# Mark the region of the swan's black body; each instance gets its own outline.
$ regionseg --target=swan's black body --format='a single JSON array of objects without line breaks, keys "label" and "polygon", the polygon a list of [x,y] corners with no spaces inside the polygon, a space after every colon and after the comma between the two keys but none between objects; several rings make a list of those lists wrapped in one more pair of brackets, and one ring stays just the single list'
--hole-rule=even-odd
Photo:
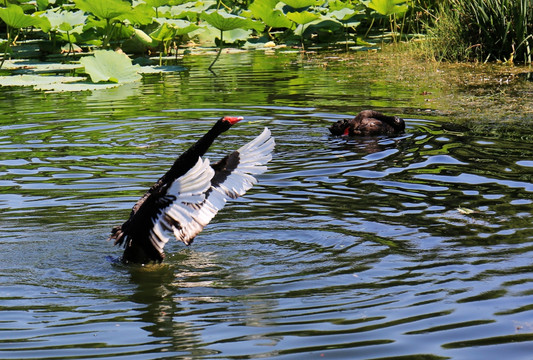
[{"label": "swan's black body", "polygon": [[405,129],[405,123],[402,118],[395,116],[388,116],[376,111],[370,110],[364,110],[352,119],[347,119],[339,120],[329,128],[332,135],[355,136],[368,136],[391,135],[395,135],[403,133]]},{"label": "swan's black body", "polygon": [[[189,245],[195,237],[225,203],[227,199],[242,195],[251,187],[256,180],[251,174],[258,174],[266,170],[264,164],[270,160],[274,142],[267,129],[257,138],[237,151],[233,152],[211,167],[208,160],[201,159],[215,139],[234,124],[242,119],[242,117],[223,117],[199,140],[175,160],[169,171],[161,177],[133,207],[128,220],[122,224],[113,228],[110,237],[116,245],[123,245],[125,249],[122,258],[124,263],[136,263],[161,262],[165,257],[163,248],[170,237],[164,234],[170,230],[180,240]],[[239,170],[239,165],[245,168]]]}]

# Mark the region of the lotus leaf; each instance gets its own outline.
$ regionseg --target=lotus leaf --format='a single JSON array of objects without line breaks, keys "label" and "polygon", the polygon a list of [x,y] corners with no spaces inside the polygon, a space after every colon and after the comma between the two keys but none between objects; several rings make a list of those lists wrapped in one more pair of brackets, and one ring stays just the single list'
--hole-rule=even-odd
[{"label": "lotus leaf", "polygon": [[168,12],[168,17],[177,18],[183,18],[188,17],[192,21],[197,19],[199,15],[207,10],[214,5],[216,5],[216,1],[210,0],[205,1],[191,2],[187,2],[183,4],[175,6],[171,6]]},{"label": "lotus leaf", "polygon": [[343,21],[343,20],[347,20],[357,13],[352,9],[347,8],[343,8],[343,9],[330,12],[328,15],[333,18]]},{"label": "lotus leaf", "polygon": [[291,12],[287,14],[287,18],[296,23],[302,25],[307,24],[318,19],[320,15],[306,11],[302,11],[304,12]]},{"label": "lotus leaf", "polygon": [[129,20],[131,23],[141,25],[147,25],[153,23],[153,17],[155,17],[156,13],[153,7],[146,4],[139,4],[133,8],[130,12],[127,12],[124,14],[117,17],[122,20],[125,19]]},{"label": "lotus leaf", "polygon": [[142,77],[138,73],[140,66],[138,65],[133,65],[130,59],[125,54],[107,50],[98,50],[94,52],[94,56],[86,57],[80,59],[80,63],[85,67],[85,71],[91,78],[94,83],[110,81],[111,82],[120,83],[138,81]]},{"label": "lotus leaf", "polygon": [[16,5],[11,5],[6,8],[0,8],[0,18],[9,26],[13,28],[19,29],[34,26],[43,28],[49,26],[49,21],[45,18],[41,18],[37,16],[32,16],[24,14],[23,10],[20,6]]},{"label": "lotus leaf", "polygon": [[148,35],[154,40],[159,41],[163,41],[163,42],[171,40],[175,37],[175,29],[167,23],[164,23],[161,25],[154,31]]},{"label": "lotus leaf", "polygon": [[152,7],[160,7],[165,5],[169,5],[172,0],[144,0],[144,2],[148,5]]},{"label": "lotus leaf", "polygon": [[241,29],[247,29],[254,28],[259,30],[257,31],[262,31],[264,26],[254,21],[240,16],[229,14],[223,11],[215,10],[210,10],[201,14],[200,17],[214,27],[221,31],[226,31],[240,28]]},{"label": "lotus leaf", "polygon": [[340,0],[331,0],[329,1],[328,2],[328,7],[330,12],[336,11],[344,9],[353,9],[353,5],[351,3],[347,3]]},{"label": "lotus leaf", "polygon": [[273,8],[278,2],[278,0],[269,0],[265,1],[257,0],[249,6],[249,9],[252,13],[254,17],[259,18],[264,22],[267,26],[277,28],[289,28],[292,26],[292,22],[288,19],[282,11]]},{"label": "lotus leaf", "polygon": [[46,76],[25,74],[23,75],[0,76],[0,86],[32,86],[48,84],[57,83],[70,82],[74,82],[86,79],[84,78],[68,76]]},{"label": "lotus leaf", "polygon": [[369,2],[365,2],[366,6],[374,10],[380,14],[386,16],[399,15],[403,14],[407,11],[409,6],[407,5],[406,0],[372,0]]},{"label": "lotus leaf", "polygon": [[155,19],[160,25],[166,25],[172,28],[175,32],[174,36],[184,35],[189,33],[199,28],[196,24],[190,22],[190,21],[179,19],[174,19],[159,18]]},{"label": "lotus leaf", "polygon": [[245,41],[250,38],[252,31],[253,30],[235,29],[233,30],[228,31],[225,33],[224,40],[228,43],[234,43],[237,41]]},{"label": "lotus leaf", "polygon": [[282,0],[282,2],[291,7],[295,9],[299,9],[308,7],[313,6],[318,6],[323,4],[325,0]]},{"label": "lotus leaf", "polygon": [[82,29],[77,29],[78,26],[84,24],[87,19],[87,17],[82,10],[74,12],[64,11],[59,12],[57,11],[49,10],[41,15],[44,16],[49,20],[52,30],[59,31],[72,31],[75,29],[80,30]]},{"label": "lotus leaf", "polygon": [[77,7],[82,10],[91,13],[95,16],[99,18],[108,20],[123,15],[128,14],[132,8],[130,3],[120,0],[73,0]]}]

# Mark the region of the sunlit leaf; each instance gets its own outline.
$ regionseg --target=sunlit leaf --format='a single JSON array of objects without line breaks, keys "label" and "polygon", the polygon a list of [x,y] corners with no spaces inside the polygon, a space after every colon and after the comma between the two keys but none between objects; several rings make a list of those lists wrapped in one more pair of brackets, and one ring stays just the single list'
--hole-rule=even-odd
[{"label": "sunlit leaf", "polygon": [[458,207],[457,210],[460,213],[465,215],[469,215],[475,213],[476,213],[476,211],[468,208],[462,207]]},{"label": "sunlit leaf", "polygon": [[249,7],[249,9],[252,13],[255,18],[260,18],[264,23],[270,27],[279,28],[290,28],[292,25],[292,23],[286,16],[283,12],[274,8],[278,1],[279,0],[255,0]]},{"label": "sunlit leaf", "polygon": [[217,10],[210,10],[201,14],[200,17],[214,27],[222,31],[226,31],[240,28],[241,29],[245,29],[258,28],[260,32],[264,27],[262,25],[250,19],[245,18],[240,16],[229,14],[223,11]]},{"label": "sunlit leaf", "polygon": [[150,37],[154,40],[159,41],[163,41],[163,42],[171,40],[175,37],[176,31],[173,27],[165,23],[161,24],[157,29],[150,33],[149,37]]},{"label": "sunlit leaf", "polygon": [[343,9],[330,12],[328,15],[336,19],[341,20],[346,20],[350,18],[354,15],[355,15],[356,11],[352,9],[347,8],[343,8]]},{"label": "sunlit leaf", "polygon": [[204,12],[210,8],[214,5],[216,5],[216,1],[212,0],[208,0],[204,1],[192,2],[187,2],[183,4],[175,6],[171,6],[169,11],[167,17],[178,18],[182,18],[187,17],[191,20],[197,20],[200,14]]},{"label": "sunlit leaf", "polygon": [[282,2],[291,7],[295,9],[305,8],[311,6],[318,6],[323,4],[325,0],[281,0]]},{"label": "sunlit leaf", "polygon": [[132,24],[141,25],[147,25],[153,23],[153,18],[156,14],[154,8],[146,4],[139,4],[129,11],[122,15],[117,17],[122,20],[125,19],[129,20]]},{"label": "sunlit leaf", "polygon": [[132,8],[130,3],[120,0],[73,0],[77,7],[82,10],[91,13],[100,19],[104,19],[108,20],[122,15],[125,15],[130,12]]},{"label": "sunlit leaf", "polygon": [[199,28],[199,26],[186,20],[179,19],[175,19],[157,18],[156,21],[162,25],[165,24],[174,29],[177,36],[187,34]]},{"label": "sunlit leaf", "polygon": [[129,82],[140,80],[141,76],[138,73],[139,65],[133,65],[130,59],[125,54],[107,50],[99,50],[94,52],[94,56],[86,57],[80,59],[80,63],[85,67],[85,71],[91,78],[94,83],[109,81],[118,83]]},{"label": "sunlit leaf", "polygon": [[9,26],[13,28],[19,29],[33,26],[40,27],[44,24],[48,23],[47,19],[36,16],[32,16],[24,14],[23,10],[20,6],[16,5],[11,5],[6,8],[0,8],[0,18]]},{"label": "sunlit leaf", "polygon": [[87,19],[87,14],[86,16],[82,10],[73,12],[67,11],[57,11],[49,10],[44,13],[40,16],[45,16],[49,21],[51,26],[51,30],[58,31],[71,31],[80,25],[84,24]]},{"label": "sunlit leaf", "polygon": [[39,84],[34,86],[34,90],[39,90],[47,92],[70,92],[91,91],[102,90],[114,88],[121,86],[121,84],[115,83],[92,83],[88,81],[80,81],[82,82],[61,83]]},{"label": "sunlit leaf", "polygon": [[287,14],[287,18],[296,23],[302,25],[309,23],[319,18],[319,15],[306,11],[302,11],[304,12],[291,12]]},{"label": "sunlit leaf", "polygon": [[32,86],[48,84],[57,83],[74,82],[86,79],[84,78],[68,76],[46,76],[27,74],[22,75],[0,76],[0,86]]},{"label": "sunlit leaf", "polygon": [[406,0],[372,0],[369,2],[364,2],[366,6],[374,10],[380,14],[385,16],[398,15],[405,13],[408,9],[408,5]]},{"label": "sunlit leaf", "polygon": [[173,0],[143,0],[146,4],[152,7],[160,7],[165,5],[169,5],[172,1]]},{"label": "sunlit leaf", "polygon": [[353,9],[353,5],[351,3],[347,3],[340,0],[331,0],[329,1],[328,2],[328,7],[331,12],[340,10],[345,9]]},{"label": "sunlit leaf", "polygon": [[236,29],[228,31],[224,34],[224,41],[228,43],[233,43],[237,41],[245,41],[250,38],[251,34],[252,34],[252,30]]}]

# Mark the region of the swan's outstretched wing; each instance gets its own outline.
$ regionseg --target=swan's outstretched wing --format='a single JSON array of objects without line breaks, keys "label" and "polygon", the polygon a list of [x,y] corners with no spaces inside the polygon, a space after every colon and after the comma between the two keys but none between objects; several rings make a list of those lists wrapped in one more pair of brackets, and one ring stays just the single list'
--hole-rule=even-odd
[{"label": "swan's outstretched wing", "polygon": [[189,245],[197,234],[202,230],[225,204],[228,199],[244,195],[257,181],[254,175],[258,175],[267,170],[266,163],[271,160],[275,143],[268,128],[265,128],[261,135],[212,166],[209,165],[209,160],[199,159],[196,165],[185,174],[177,179],[167,188],[166,194],[157,202],[161,205],[152,216],[152,227],[149,232],[149,239],[152,245],[158,252],[162,253],[164,245],[169,241],[172,233],[179,240]]}]

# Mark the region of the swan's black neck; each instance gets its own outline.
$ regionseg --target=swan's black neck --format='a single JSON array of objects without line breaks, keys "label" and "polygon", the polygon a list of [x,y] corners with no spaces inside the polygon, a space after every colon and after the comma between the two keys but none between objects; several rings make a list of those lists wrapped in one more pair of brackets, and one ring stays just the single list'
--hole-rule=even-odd
[{"label": "swan's black neck", "polygon": [[222,133],[228,130],[233,124],[223,118],[217,121],[212,128],[187,150],[177,158],[171,168],[159,181],[163,183],[168,183],[183,175],[196,164],[199,158],[204,155],[217,137]]}]

